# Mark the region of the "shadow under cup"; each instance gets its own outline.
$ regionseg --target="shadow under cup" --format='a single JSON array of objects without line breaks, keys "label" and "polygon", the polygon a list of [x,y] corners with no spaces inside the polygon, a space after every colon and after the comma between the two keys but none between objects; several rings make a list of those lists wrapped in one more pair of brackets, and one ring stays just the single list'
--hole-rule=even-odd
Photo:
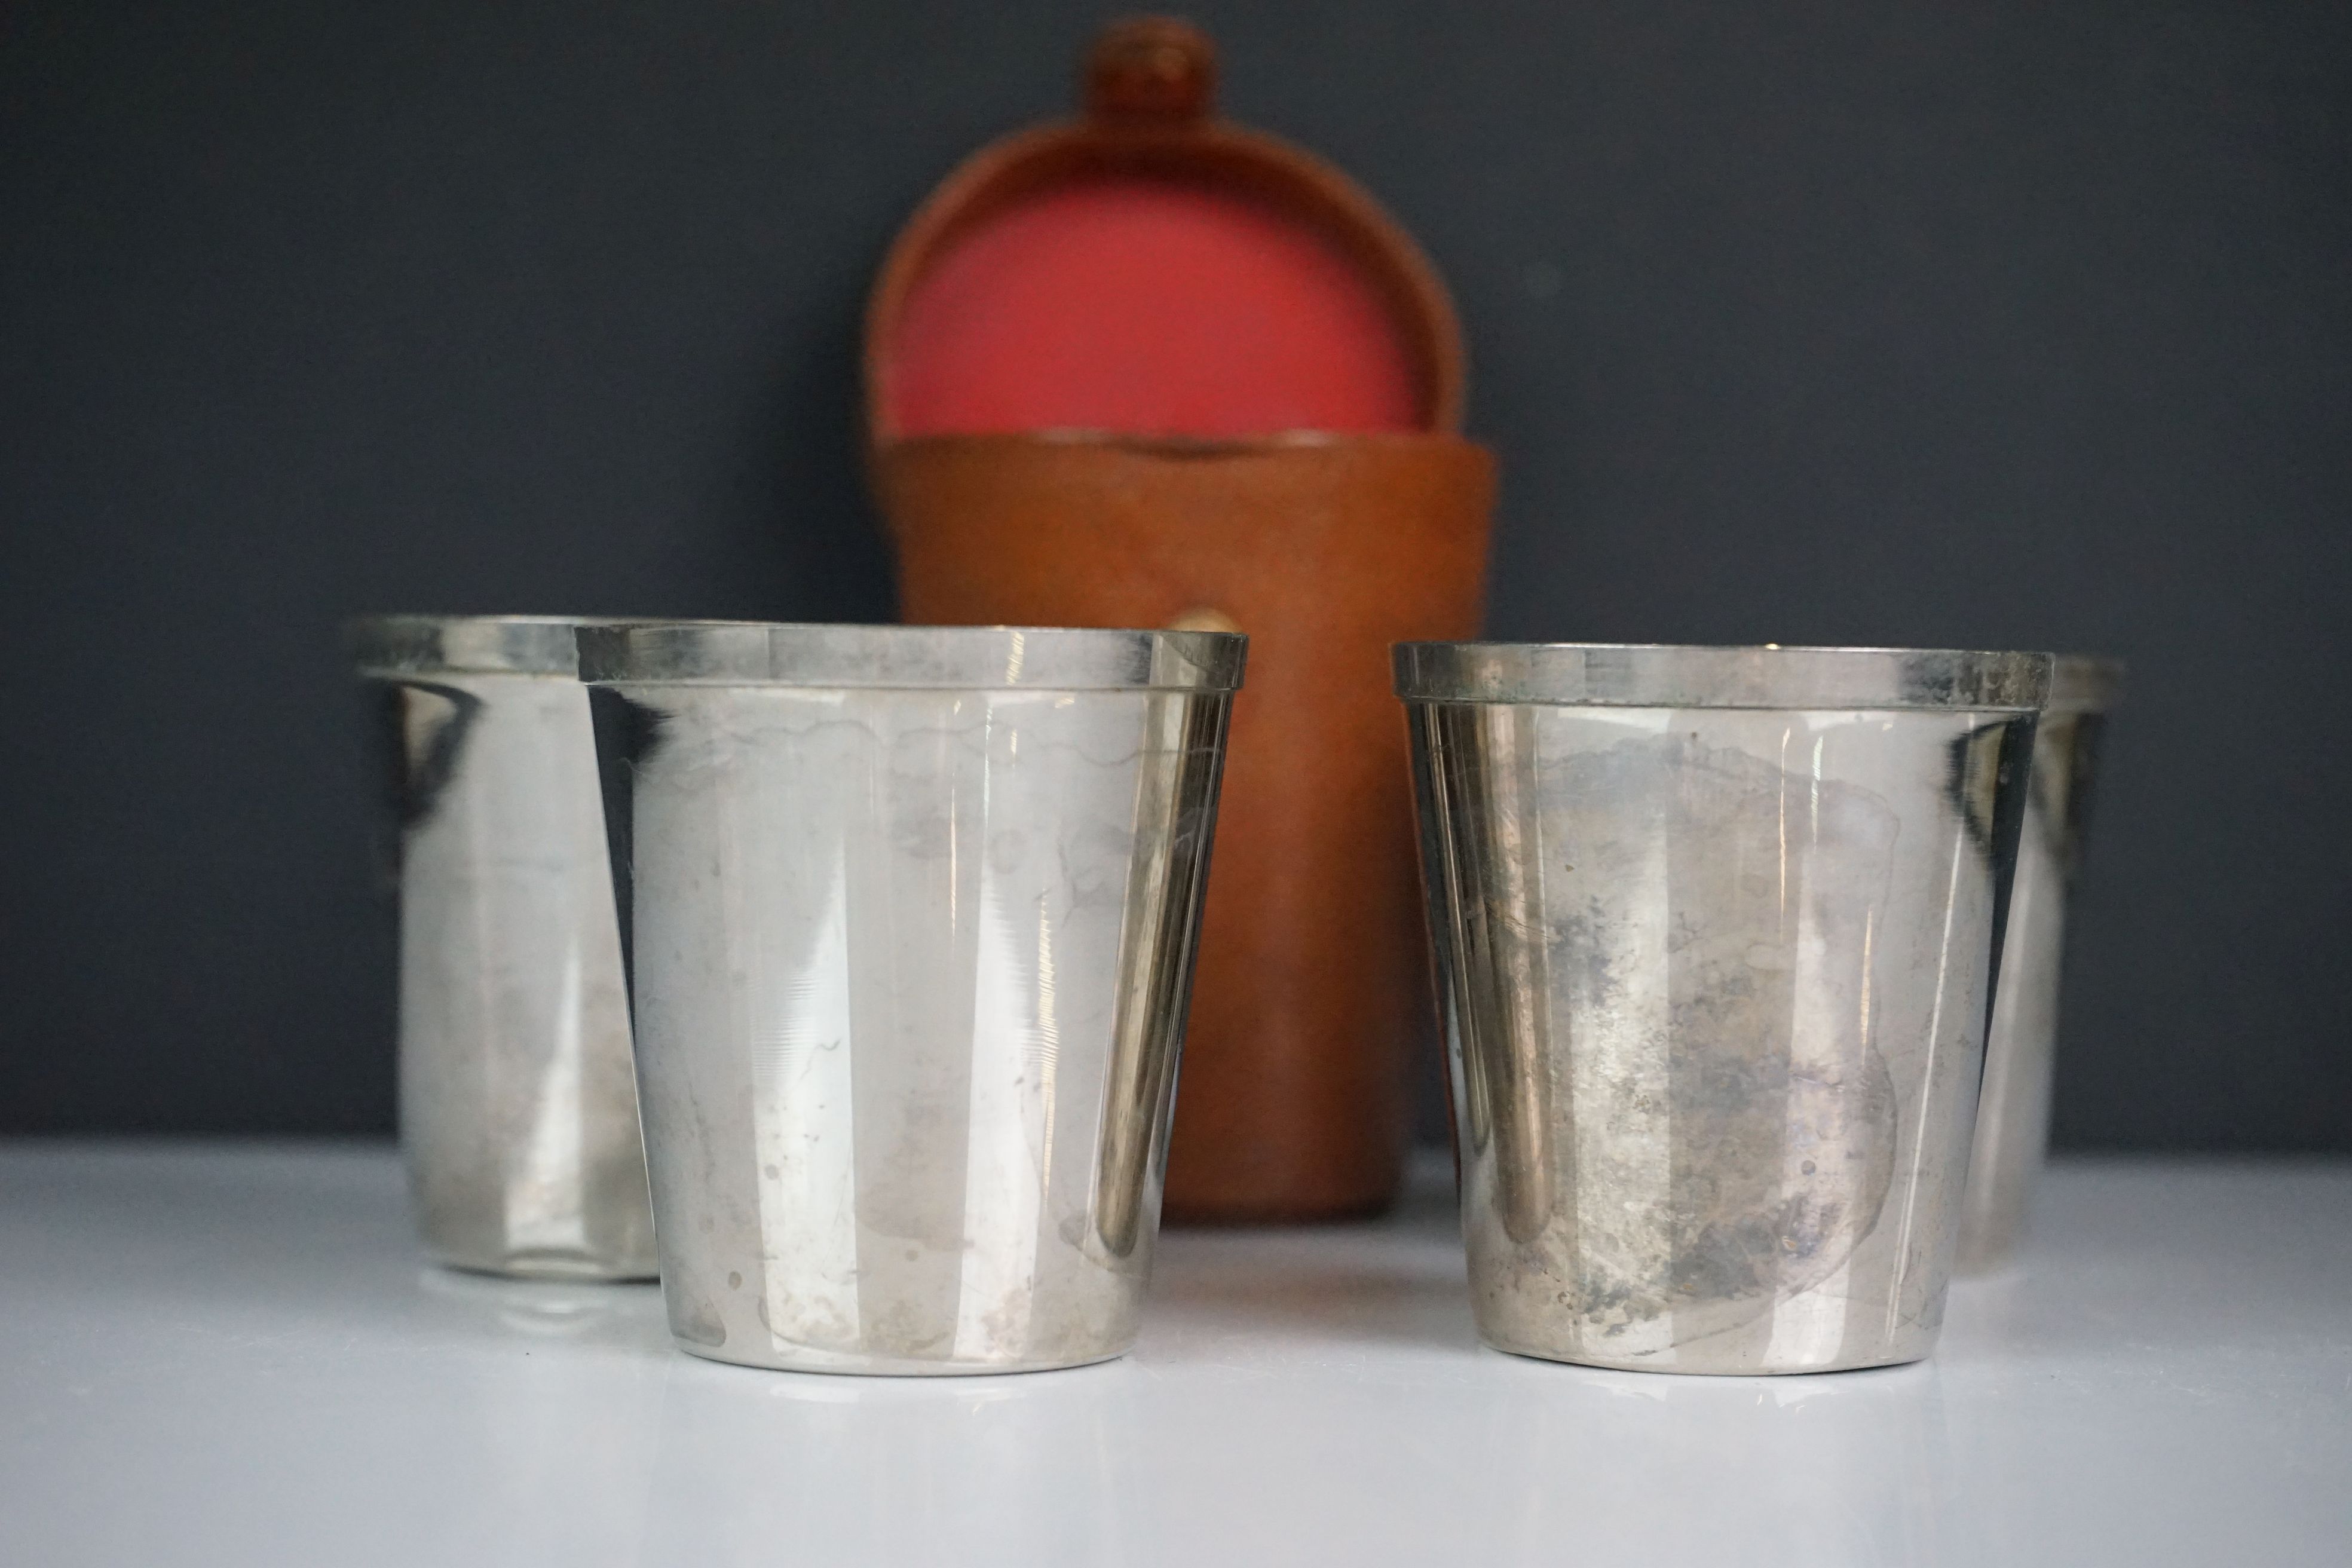
[{"label": "shadow under cup", "polygon": [[1932,1350],[1950,1271],[2000,937],[2049,656],[1910,650],[1415,644],[1396,650],[1397,688],[1411,714],[1423,852],[1451,1072],[1473,1299],[1482,1338],[1497,1349],[1588,1364],[1685,1373],[1819,1372],[1916,1360]]},{"label": "shadow under cup", "polygon": [[668,1319],[681,1349],[751,1366],[855,1373],[986,1373],[1063,1367],[1119,1354],[1133,1342],[1156,1233],[1167,1131],[1232,693],[1239,685],[1245,638],[1218,633],[650,624],[582,632],[632,979],[638,1077]]}]

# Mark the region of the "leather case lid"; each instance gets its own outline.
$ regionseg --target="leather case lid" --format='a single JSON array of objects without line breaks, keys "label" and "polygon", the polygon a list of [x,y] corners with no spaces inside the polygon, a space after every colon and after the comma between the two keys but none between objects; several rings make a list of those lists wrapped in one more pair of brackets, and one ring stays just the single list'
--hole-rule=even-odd
[{"label": "leather case lid", "polygon": [[1020,201],[960,237],[915,284],[895,344],[896,425],[907,436],[1079,428],[1231,437],[1297,429],[1412,430],[1420,425],[1412,363],[1377,290],[1323,237],[1265,202],[1184,179],[1109,174],[1075,178]]},{"label": "leather case lid", "polygon": [[1116,24],[1097,42],[1087,67],[1087,117],[995,143],[953,173],[908,226],[885,265],[868,313],[868,424],[877,441],[924,436],[1072,431],[1218,439],[1304,431],[1398,432],[1458,429],[1461,384],[1459,332],[1443,286],[1412,241],[1353,182],[1307,153],[1210,117],[1215,62],[1207,38],[1183,24],[1150,19]]}]

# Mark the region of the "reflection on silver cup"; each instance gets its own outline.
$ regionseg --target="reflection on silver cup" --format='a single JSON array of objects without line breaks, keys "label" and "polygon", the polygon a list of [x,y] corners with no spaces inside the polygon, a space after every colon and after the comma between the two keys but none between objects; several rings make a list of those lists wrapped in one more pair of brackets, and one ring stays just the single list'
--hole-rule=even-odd
[{"label": "reflection on silver cup", "polygon": [[683,1349],[754,1366],[845,1372],[935,1373],[1044,1369],[1118,1355],[1133,1341],[1156,1230],[1165,1141],[1232,692],[1239,683],[1245,638],[1216,633],[701,625],[583,629],[581,672],[591,682],[630,959],[640,1082],[670,1326]]},{"label": "reflection on silver cup", "polygon": [[2112,659],[2062,655],[2054,663],[2051,695],[2036,737],[2028,807],[2020,844],[1998,994],[1992,1017],[1957,1268],[1968,1275],[1993,1270],[2009,1261],[2021,1235],[2032,1192],[2043,1163],[2048,1140],[2068,889],[2081,854],[2105,715],[2119,697],[2125,667]]},{"label": "reflection on silver cup", "polygon": [[1916,1360],[1932,1349],[1949,1272],[1999,935],[2048,656],[1895,650],[1422,644],[1398,647],[1397,686],[1412,714],[1422,839],[1453,1085],[1474,1303],[1483,1339],[1498,1349],[1598,1365],[1691,1373],[1811,1372]]},{"label": "reflection on silver cup", "polygon": [[379,692],[396,829],[400,896],[399,1079],[401,1136],[423,1242],[438,1262],[505,1275],[572,1279],[646,1279],[656,1267],[651,1216],[631,1068],[628,1022],[586,694],[575,678],[574,620],[530,617],[380,616],[355,621],[349,632],[359,670]]}]

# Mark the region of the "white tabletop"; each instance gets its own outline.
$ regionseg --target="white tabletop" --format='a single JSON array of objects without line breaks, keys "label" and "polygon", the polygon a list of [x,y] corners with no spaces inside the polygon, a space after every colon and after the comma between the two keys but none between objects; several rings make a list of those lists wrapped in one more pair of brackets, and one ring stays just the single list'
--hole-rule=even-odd
[{"label": "white tabletop", "polygon": [[911,1382],[763,1373],[696,1361],[671,1350],[652,1287],[528,1287],[425,1268],[411,1245],[396,1162],[383,1149],[16,1145],[0,1152],[0,1563],[14,1564],[779,1564],[2230,1563],[2352,1563],[2352,1166],[2134,1163],[2062,1165],[2048,1181],[2030,1255],[2009,1277],[1956,1287],[1937,1358],[1916,1367],[1815,1377],[1713,1380],[1580,1370],[1486,1352],[1475,1343],[1442,1168],[1394,1220],[1312,1232],[1175,1233],[1165,1239],[1141,1347],[1122,1363],[1032,1376]]}]

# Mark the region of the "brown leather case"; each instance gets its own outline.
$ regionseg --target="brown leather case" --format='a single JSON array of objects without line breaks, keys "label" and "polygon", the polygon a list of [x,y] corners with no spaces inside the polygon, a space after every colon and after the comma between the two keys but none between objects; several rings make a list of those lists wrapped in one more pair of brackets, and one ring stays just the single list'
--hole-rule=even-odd
[{"label": "brown leather case", "polygon": [[[1459,331],[1444,288],[1411,240],[1346,176],[1296,148],[1207,117],[1213,61],[1205,37],[1178,23],[1117,23],[1097,41],[1087,66],[1088,117],[998,142],[953,173],[893,246],[869,303],[866,364],[871,477],[897,548],[902,615],[908,623],[1152,626],[1231,622],[1252,636],[1247,684],[1237,699],[1172,1138],[1165,1210],[1172,1219],[1245,1221],[1339,1217],[1378,1211],[1394,1197],[1406,1141],[1408,1054],[1428,1015],[1402,714],[1389,688],[1388,647],[1395,640],[1472,637],[1479,620],[1494,470],[1488,453],[1457,436],[1464,394]],[[1100,432],[899,436],[890,396],[892,348],[908,295],[927,264],[971,226],[1055,179],[1132,171],[1240,188],[1314,226],[1378,288],[1414,366],[1425,429],[1193,441]]]}]

